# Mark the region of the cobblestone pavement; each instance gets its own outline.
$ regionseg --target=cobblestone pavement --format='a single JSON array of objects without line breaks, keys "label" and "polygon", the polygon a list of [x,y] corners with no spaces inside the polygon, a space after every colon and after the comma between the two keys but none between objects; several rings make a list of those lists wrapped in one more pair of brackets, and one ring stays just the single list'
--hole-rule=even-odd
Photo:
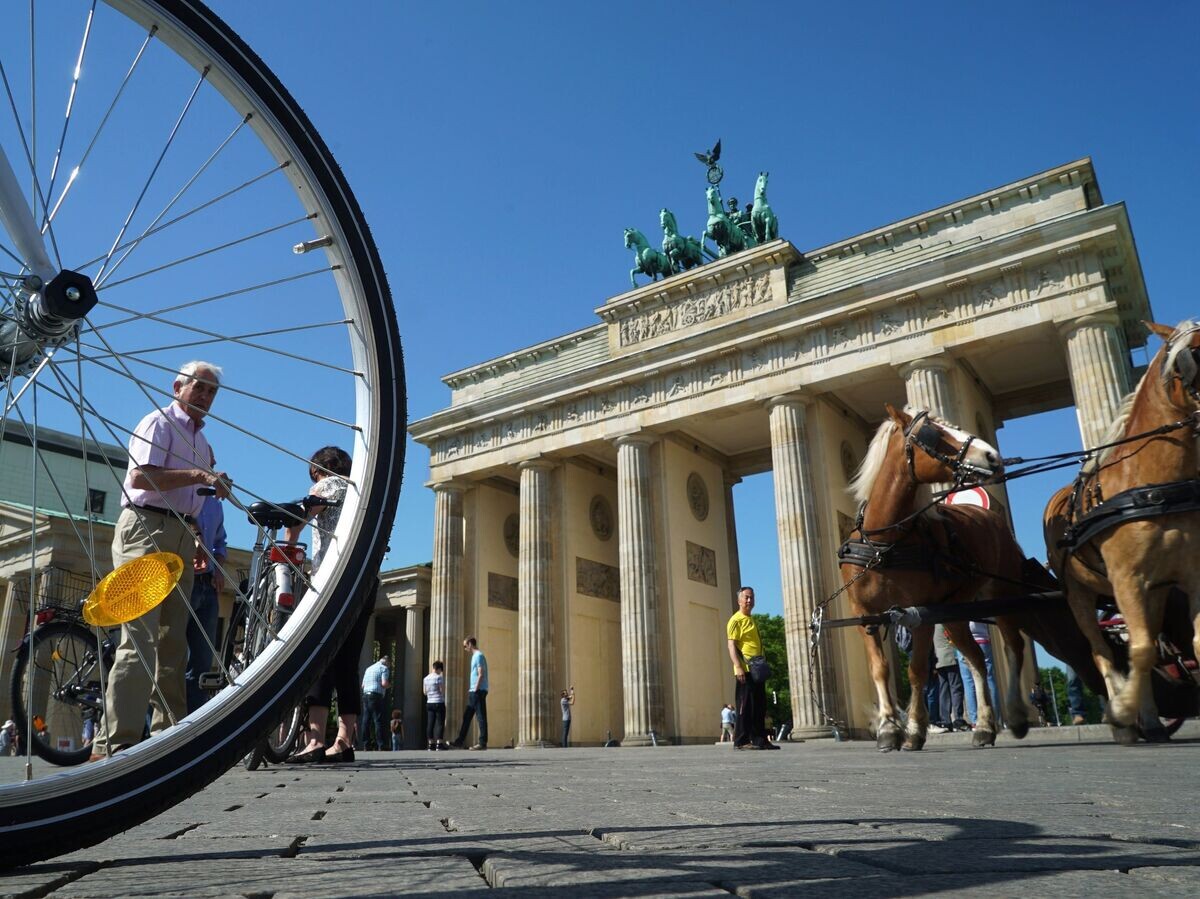
[{"label": "cobblestone pavement", "polygon": [[1004,737],[995,749],[973,750],[957,734],[933,739],[926,752],[879,754],[870,743],[787,743],[780,752],[735,752],[726,746],[423,753],[362,753],[357,764],[246,771],[238,766],[212,786],[159,817],[96,847],[0,876],[0,895],[70,897],[153,896],[359,896],[521,893],[536,896],[906,896],[944,894],[975,896],[1194,896],[1200,893],[1200,819],[1197,814],[1200,729],[1191,722],[1172,745],[1123,748],[1110,744],[1103,728],[1039,730],[1021,744]]}]

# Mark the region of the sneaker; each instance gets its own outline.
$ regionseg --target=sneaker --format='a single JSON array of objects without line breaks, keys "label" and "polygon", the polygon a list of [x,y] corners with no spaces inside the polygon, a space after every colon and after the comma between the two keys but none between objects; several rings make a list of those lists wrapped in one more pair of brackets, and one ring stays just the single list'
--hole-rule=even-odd
[{"label": "sneaker", "polygon": [[427,748],[428,748],[428,751],[436,751],[437,747],[434,743],[430,743]]},{"label": "sneaker", "polygon": [[955,719],[953,723],[953,730],[960,732],[972,730],[972,726],[964,719]]},{"label": "sneaker", "polygon": [[455,749],[460,750],[464,749],[464,745],[458,741],[453,741],[448,744],[445,744],[445,748],[450,749]]},{"label": "sneaker", "polygon": [[944,734],[950,732],[950,729],[939,724],[930,724],[927,729],[927,733],[934,734]]},{"label": "sneaker", "polygon": [[472,751],[485,751],[487,748],[486,744],[478,743],[468,748]]},{"label": "sneaker", "polygon": [[1081,715],[1074,715],[1072,719],[1072,726],[1078,726],[1085,725],[1087,722],[1085,717]]}]

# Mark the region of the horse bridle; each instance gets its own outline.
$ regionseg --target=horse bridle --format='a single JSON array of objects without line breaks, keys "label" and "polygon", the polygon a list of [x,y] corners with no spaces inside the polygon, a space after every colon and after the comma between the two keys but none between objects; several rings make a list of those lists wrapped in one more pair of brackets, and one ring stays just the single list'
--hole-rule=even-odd
[{"label": "horse bridle", "polygon": [[[1174,372],[1163,372],[1164,381],[1169,382],[1173,377],[1178,377],[1184,390],[1195,403],[1200,404],[1200,390],[1196,386],[1197,377],[1200,373],[1200,347],[1189,347],[1175,356]],[[1170,339],[1169,344],[1177,340],[1187,339],[1191,335],[1200,330],[1200,326],[1194,326],[1173,335]]]},{"label": "horse bridle", "polygon": [[925,454],[947,466],[953,473],[956,485],[962,483],[970,477],[990,477],[995,472],[967,463],[966,458],[972,443],[978,438],[970,434],[956,455],[952,456],[939,451],[941,429],[930,420],[928,411],[922,410],[915,415],[903,432],[905,440],[904,449],[909,475],[914,484],[919,483],[915,473],[914,446],[922,450]]}]

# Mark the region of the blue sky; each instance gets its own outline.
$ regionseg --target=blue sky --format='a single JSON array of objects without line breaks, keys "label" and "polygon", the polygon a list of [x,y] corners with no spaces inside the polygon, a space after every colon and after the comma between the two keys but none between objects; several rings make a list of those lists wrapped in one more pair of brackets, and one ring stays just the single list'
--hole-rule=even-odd
[{"label": "blue sky", "polygon": [[[213,4],[280,75],[330,144],[364,207],[390,275],[405,345],[410,417],[423,417],[449,404],[440,375],[594,323],[593,308],[628,287],[629,252],[622,245],[623,227],[655,231],[657,209],[669,205],[685,231],[697,232],[703,220],[702,170],[690,153],[724,139],[725,193],[749,194],[757,171],[771,171],[771,200],[784,236],[803,251],[1083,156],[1092,156],[1105,200],[1127,202],[1156,319],[1172,323],[1197,312],[1191,279],[1200,141],[1196,49],[1200,12],[1188,3],[822,4],[717,3],[388,3],[258,0],[251,4],[214,0]],[[761,611],[781,611],[770,476],[758,476],[736,489],[742,573],[758,586]],[[410,442],[405,485],[387,563],[400,566],[431,558],[432,508],[426,451]],[[1080,445],[1072,409],[1005,424],[998,437],[1007,455],[1066,450]],[[1040,514],[1046,498],[1065,478],[1052,474],[1013,485],[1013,511],[1026,551],[1040,556]]]}]

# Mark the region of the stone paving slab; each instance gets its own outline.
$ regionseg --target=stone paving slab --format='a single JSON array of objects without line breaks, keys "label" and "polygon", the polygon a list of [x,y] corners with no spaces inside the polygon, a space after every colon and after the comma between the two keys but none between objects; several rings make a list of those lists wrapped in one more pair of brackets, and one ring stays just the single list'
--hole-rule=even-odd
[{"label": "stone paving slab", "polygon": [[352,765],[276,767],[249,773],[240,767],[159,817],[91,849],[0,876],[0,897],[229,896],[280,899],[288,896],[477,895],[585,899],[589,896],[925,896],[1200,896],[1200,821],[1190,801],[1200,760],[1200,737],[1160,746],[1116,747],[1105,736],[1041,739],[1036,731],[1028,741],[978,751],[941,736],[923,753],[877,753],[871,744],[810,741],[773,753],[730,753],[719,747],[490,751],[486,753],[365,753]]}]

